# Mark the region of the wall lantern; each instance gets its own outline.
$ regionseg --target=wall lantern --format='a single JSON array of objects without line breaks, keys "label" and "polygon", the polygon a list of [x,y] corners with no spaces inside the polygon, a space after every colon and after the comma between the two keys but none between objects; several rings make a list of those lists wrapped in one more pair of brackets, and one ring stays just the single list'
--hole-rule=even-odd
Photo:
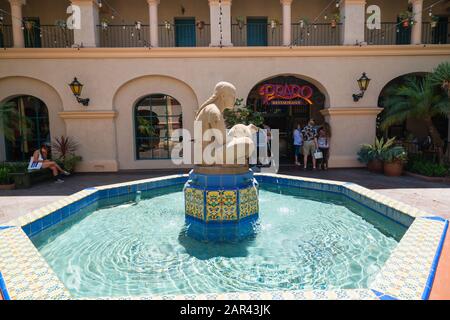
[{"label": "wall lantern", "polygon": [[69,84],[70,87],[72,92],[76,98],[78,103],[82,104],[84,106],[88,106],[89,104],[90,99],[88,98],[82,99],[84,98],[80,98],[81,92],[82,92],[83,84],[82,84],[78,81],[76,77],[75,77],[73,81]]},{"label": "wall lantern", "polygon": [[368,78],[365,72],[364,72],[361,77],[357,80],[360,91],[361,92],[357,94],[353,94],[353,98],[355,102],[357,102],[362,98],[364,97],[364,94],[367,89],[368,89],[371,79]]}]

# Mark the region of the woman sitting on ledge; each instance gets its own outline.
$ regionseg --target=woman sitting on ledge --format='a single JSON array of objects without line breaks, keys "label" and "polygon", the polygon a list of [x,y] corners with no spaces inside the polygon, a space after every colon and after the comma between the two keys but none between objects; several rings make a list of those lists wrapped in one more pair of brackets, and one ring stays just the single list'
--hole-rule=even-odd
[{"label": "woman sitting on ledge", "polygon": [[60,178],[60,174],[63,174],[67,176],[71,174],[70,173],[64,170],[55,162],[48,159],[48,148],[45,144],[40,147],[40,149],[34,152],[32,160],[33,164],[39,164],[33,168],[37,169],[44,169],[49,168],[52,172],[56,183],[62,183],[65,181]]}]

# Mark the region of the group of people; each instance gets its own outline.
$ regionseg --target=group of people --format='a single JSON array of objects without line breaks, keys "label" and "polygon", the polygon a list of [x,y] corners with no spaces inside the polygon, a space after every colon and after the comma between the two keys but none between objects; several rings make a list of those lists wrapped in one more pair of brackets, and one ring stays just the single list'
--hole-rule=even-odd
[{"label": "group of people", "polygon": [[312,118],[303,129],[299,123],[294,130],[293,135],[295,158],[295,165],[300,166],[302,165],[300,161],[303,155],[303,165],[304,169],[307,169],[309,156],[311,156],[312,162],[312,168],[315,170],[318,164],[319,169],[328,170],[328,163],[330,143],[330,134],[326,126],[321,126],[317,127],[314,120]]}]

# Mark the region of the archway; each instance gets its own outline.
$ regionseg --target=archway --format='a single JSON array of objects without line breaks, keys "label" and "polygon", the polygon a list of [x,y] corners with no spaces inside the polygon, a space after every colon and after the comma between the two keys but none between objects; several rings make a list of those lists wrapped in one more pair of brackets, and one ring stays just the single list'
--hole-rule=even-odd
[{"label": "archway", "polygon": [[10,105],[10,112],[6,113],[5,123],[3,123],[5,135],[5,152],[7,161],[24,161],[29,159],[33,152],[43,144],[51,145],[51,141],[48,109],[43,101],[33,96],[27,95],[20,95],[5,101],[5,104]]},{"label": "archway", "polygon": [[[377,136],[383,136],[387,138],[395,138],[405,146],[410,154],[415,154],[430,153],[432,158],[436,158],[437,150],[432,150],[431,141],[429,141],[430,129],[422,118],[413,116],[409,117],[404,121],[392,125],[384,131],[381,127],[382,120],[386,117],[387,107],[387,101],[391,95],[395,94],[394,90],[405,84],[408,78],[415,78],[419,80],[425,78],[428,74],[424,72],[418,72],[399,76],[388,82],[383,88],[379,96],[378,102],[378,106],[385,109],[379,115],[377,119]],[[449,132],[449,123],[448,116],[439,114],[432,117],[432,122],[440,137],[444,142],[444,154],[448,146]]]},{"label": "archway", "polygon": [[278,129],[280,141],[280,157],[283,162],[293,158],[293,130],[298,123],[303,127],[306,125],[309,119],[314,119],[319,125],[324,123],[324,119],[320,111],[324,109],[326,100],[325,95],[318,87],[309,81],[292,75],[282,75],[273,77],[260,82],[252,88],[248,96],[247,101],[247,105],[253,108],[254,111],[261,113],[264,118],[264,124],[272,129]]},{"label": "archway", "polygon": [[[123,84],[115,93],[113,103],[118,115],[115,121],[115,126],[117,146],[116,151],[120,169],[146,169],[169,168],[175,166],[170,158],[170,145],[175,141],[169,141],[169,152],[162,150],[167,150],[167,143],[164,149],[158,149],[159,156],[154,157],[153,151],[148,152],[152,146],[150,142],[157,132],[152,133],[151,129],[142,138],[147,141],[147,146],[140,150],[136,142],[136,129],[138,125],[136,117],[136,106],[142,106],[141,111],[147,125],[159,126],[159,139],[154,139],[154,143],[159,145],[163,139],[170,139],[166,126],[166,122],[170,119],[169,130],[173,131],[179,126],[193,133],[193,128],[195,111],[198,107],[197,97],[192,89],[187,84],[180,80],[168,76],[156,75],[150,75],[133,79]],[[151,112],[157,112],[159,124],[150,121],[152,116]],[[182,112],[182,119],[178,119]],[[155,102],[155,108],[152,107]]]},{"label": "archway", "polygon": [[170,159],[174,145],[173,136],[175,130],[182,128],[182,106],[176,99],[168,95],[162,94],[151,94],[144,97],[137,102],[134,109],[135,125],[135,147],[137,160],[152,159]]}]

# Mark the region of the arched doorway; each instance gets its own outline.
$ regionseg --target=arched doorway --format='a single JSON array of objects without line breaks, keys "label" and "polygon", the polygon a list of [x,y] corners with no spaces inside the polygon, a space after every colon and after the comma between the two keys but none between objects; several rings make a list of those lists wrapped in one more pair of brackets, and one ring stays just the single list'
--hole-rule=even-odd
[{"label": "arched doorway", "polygon": [[314,119],[317,124],[321,124],[325,121],[320,111],[324,108],[325,102],[325,96],[315,85],[308,81],[294,76],[278,76],[263,81],[254,86],[250,92],[247,101],[247,105],[252,107],[254,111],[260,112],[264,118],[264,124],[268,126],[272,129],[278,129],[280,141],[280,160],[285,161],[289,159],[293,159],[293,131],[295,126],[299,123],[303,127],[306,125],[309,119]]},{"label": "arched doorway", "polygon": [[49,116],[47,107],[44,102],[34,96],[26,95],[21,95],[4,102],[10,105],[14,112],[8,112],[7,118],[3,124],[9,134],[5,135],[5,152],[7,161],[27,161],[35,150],[39,148],[43,143],[49,145],[51,141],[49,122]]},{"label": "arched doorway", "polygon": [[174,141],[173,134],[175,130],[182,128],[182,108],[180,103],[174,98],[168,95],[162,94],[151,94],[140,99],[136,104],[134,109],[135,125],[135,140],[136,160],[166,159],[170,159],[172,149],[175,143],[180,141]]},{"label": "arched doorway", "polygon": [[[397,77],[386,84],[379,95],[378,106],[385,109],[379,115],[377,119],[377,136],[383,136],[387,138],[395,138],[405,146],[410,155],[422,153],[430,153],[432,158],[436,158],[437,151],[430,149],[428,138],[430,134],[430,128],[421,116],[410,115],[405,121],[396,123],[383,130],[380,125],[386,117],[388,105],[387,100],[393,95],[397,94],[397,90],[407,84],[408,79],[422,80],[429,74],[425,73],[411,73]],[[438,114],[432,117],[432,123],[435,129],[438,133],[444,144],[444,154],[448,146],[449,124],[448,116],[443,114]],[[408,110],[410,110],[408,103]]]}]

